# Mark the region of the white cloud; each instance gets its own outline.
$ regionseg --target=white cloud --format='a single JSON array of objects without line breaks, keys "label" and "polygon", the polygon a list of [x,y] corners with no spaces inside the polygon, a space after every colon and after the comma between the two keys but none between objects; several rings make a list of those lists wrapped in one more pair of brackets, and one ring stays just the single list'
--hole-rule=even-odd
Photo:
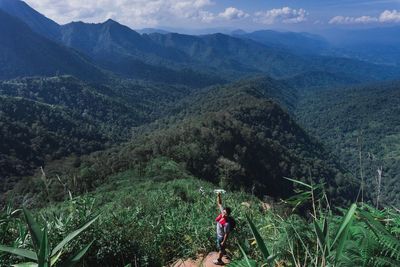
[{"label": "white cloud", "polygon": [[289,7],[282,7],[284,8],[277,9],[273,9],[265,11],[256,12],[255,15],[256,16],[255,21],[261,23],[270,25],[278,22],[287,23],[299,23],[307,20],[307,17],[308,13],[303,9],[293,9]]},{"label": "white cloud", "polygon": [[389,11],[391,10],[386,10],[380,14],[379,19],[380,22],[400,22],[400,11],[395,10]]},{"label": "white cloud", "polygon": [[87,22],[101,22],[110,18],[132,27],[141,27],[156,26],[162,24],[167,24],[171,21],[187,20],[205,22],[210,22],[215,18],[214,14],[204,9],[214,4],[211,0],[67,0],[26,0],[27,3],[40,12],[62,24],[74,21],[81,20]]},{"label": "white cloud", "polygon": [[357,24],[380,23],[395,23],[400,22],[400,11],[395,10],[389,11],[391,10],[385,10],[378,16],[380,17],[362,16],[361,17],[337,16],[333,17],[329,22],[331,24]]},{"label": "white cloud", "polygon": [[376,22],[379,20],[377,18],[368,16],[354,17],[334,16],[329,22],[329,24],[366,24]]},{"label": "white cloud", "polygon": [[227,7],[224,12],[221,12],[218,16],[225,19],[230,20],[234,20],[241,19],[249,17],[249,14],[241,10],[234,7]]}]

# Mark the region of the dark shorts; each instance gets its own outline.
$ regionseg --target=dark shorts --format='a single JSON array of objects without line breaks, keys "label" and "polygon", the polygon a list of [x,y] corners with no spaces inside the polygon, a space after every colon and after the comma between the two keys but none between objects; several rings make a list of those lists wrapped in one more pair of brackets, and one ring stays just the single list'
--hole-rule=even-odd
[{"label": "dark shorts", "polygon": [[225,244],[223,247],[221,244],[223,240],[223,237],[217,237],[217,246],[218,250],[224,252],[225,250],[225,246],[226,248]]}]

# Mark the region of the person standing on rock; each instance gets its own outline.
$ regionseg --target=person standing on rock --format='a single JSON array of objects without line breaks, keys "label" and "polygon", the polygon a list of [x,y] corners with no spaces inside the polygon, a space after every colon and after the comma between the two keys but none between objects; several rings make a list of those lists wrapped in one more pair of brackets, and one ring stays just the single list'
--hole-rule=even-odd
[{"label": "person standing on rock", "polygon": [[223,255],[226,253],[225,250],[228,238],[230,233],[234,226],[234,222],[232,218],[230,217],[231,213],[231,209],[228,207],[223,207],[222,204],[221,193],[217,193],[217,203],[220,214],[216,217],[215,222],[216,220],[217,246],[219,251],[218,256],[219,257],[212,262],[217,265],[224,265],[224,262],[222,260]]}]

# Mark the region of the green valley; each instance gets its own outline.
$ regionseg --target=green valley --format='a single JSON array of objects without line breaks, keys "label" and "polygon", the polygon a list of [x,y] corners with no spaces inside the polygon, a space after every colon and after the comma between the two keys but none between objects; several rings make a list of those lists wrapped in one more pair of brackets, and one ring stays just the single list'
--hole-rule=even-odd
[{"label": "green valley", "polygon": [[[391,1],[346,1],[318,4],[310,0],[308,6],[261,8],[262,1],[233,1],[228,8],[225,1],[191,0],[125,1],[42,1],[0,0],[0,266],[41,267],[103,266],[107,267],[170,266],[177,267],[226,265],[236,267],[341,267],[346,266],[383,267],[400,266],[400,116],[400,68],[398,64],[398,12]],[[371,8],[379,6],[385,9],[379,14]]]}]

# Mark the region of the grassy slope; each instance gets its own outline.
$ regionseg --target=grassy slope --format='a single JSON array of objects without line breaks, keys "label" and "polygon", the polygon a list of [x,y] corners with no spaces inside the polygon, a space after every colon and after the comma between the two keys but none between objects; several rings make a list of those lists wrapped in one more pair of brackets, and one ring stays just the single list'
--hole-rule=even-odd
[{"label": "grassy slope", "polygon": [[[66,235],[93,216],[100,213],[100,219],[69,245],[62,256],[62,260],[94,239],[93,245],[84,259],[81,266],[124,266],[129,263],[145,266],[165,266],[180,258],[194,257],[199,254],[215,251],[215,218],[217,214],[215,194],[211,191],[216,188],[211,184],[191,176],[178,164],[164,158],[157,158],[150,163],[142,175],[138,175],[138,170],[133,169],[108,177],[107,183],[100,187],[95,191],[36,211],[36,218],[49,229],[51,244],[56,244]],[[271,255],[277,255],[276,263],[291,266],[292,256],[300,262],[310,262],[310,257],[316,257],[320,254],[314,229],[313,220],[302,218],[279,205],[275,205],[268,211],[260,200],[249,194],[236,191],[228,191],[223,197],[224,204],[232,207],[237,226],[229,241],[229,253],[235,260],[242,257],[237,245],[239,240],[249,257],[264,262],[257,248],[245,218],[246,214],[250,216],[265,242]],[[356,217],[354,226],[351,226],[349,239],[344,246],[344,256],[340,261],[345,266],[386,266],[388,262],[400,262],[400,253],[396,252],[396,240],[391,240],[394,246],[382,242]],[[16,240],[16,245],[28,247],[29,239],[16,239],[25,229],[18,226],[18,216],[14,215],[10,223],[0,231],[0,243],[9,245]],[[397,239],[399,235],[400,217],[391,211],[374,211],[374,216],[377,220],[385,223],[385,228]],[[320,225],[326,215],[328,221],[331,241],[344,217],[320,212],[317,221]],[[1,254],[0,261],[1,266],[22,261]],[[308,247],[306,252],[303,245]]]},{"label": "grassy slope", "polygon": [[[100,187],[95,191],[74,200],[50,206],[41,211],[49,222],[54,220],[53,214],[71,214],[72,220],[64,225],[71,230],[91,214],[101,212],[101,218],[98,223],[81,238],[77,243],[83,244],[90,240],[95,239],[95,243],[85,261],[90,266],[97,266],[100,262],[102,266],[122,266],[135,258],[143,265],[157,266],[169,263],[178,258],[192,257],[199,253],[205,253],[215,250],[215,230],[214,219],[217,214],[215,194],[211,192],[215,187],[211,184],[195,178],[187,174],[174,162],[161,159],[153,163],[161,168],[147,167],[145,175],[139,176],[136,171],[131,170],[111,176],[105,185]],[[254,197],[244,193],[232,192],[223,196],[225,204],[233,208],[235,217],[240,228],[244,226],[244,212],[250,211],[261,220],[261,202]],[[251,210],[240,203],[245,202],[251,203]],[[206,193],[202,194],[199,188],[203,188]],[[232,252],[238,253],[236,247]],[[56,235],[52,238],[61,238]],[[243,236],[245,232],[238,234]]]}]

